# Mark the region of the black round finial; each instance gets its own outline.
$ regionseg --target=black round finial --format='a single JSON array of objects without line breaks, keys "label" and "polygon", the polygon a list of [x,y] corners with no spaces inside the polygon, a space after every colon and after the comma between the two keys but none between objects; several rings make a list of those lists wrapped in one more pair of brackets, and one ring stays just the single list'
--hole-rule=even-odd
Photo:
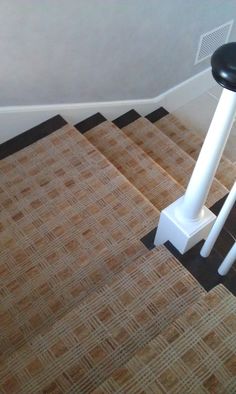
[{"label": "black round finial", "polygon": [[212,56],[211,61],[212,70],[212,74],[217,83],[229,90],[236,92],[236,42],[232,42],[227,44],[223,45],[216,50]]}]

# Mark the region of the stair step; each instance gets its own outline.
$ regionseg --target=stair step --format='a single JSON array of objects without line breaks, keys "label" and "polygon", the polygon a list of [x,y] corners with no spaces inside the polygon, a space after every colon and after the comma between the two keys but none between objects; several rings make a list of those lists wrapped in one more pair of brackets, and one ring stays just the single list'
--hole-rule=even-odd
[{"label": "stair step", "polygon": [[[169,114],[154,122],[155,125],[178,145],[195,160],[197,160],[201,147],[203,143],[203,138],[192,130],[187,129],[180,121],[177,117],[171,114]],[[236,166],[229,159],[224,156],[223,155],[216,174],[216,177],[223,185],[229,189],[232,187],[235,180]]]},{"label": "stair step", "polygon": [[117,368],[109,378],[96,390],[93,394],[112,393],[180,393],[236,393],[236,372],[235,368],[236,362],[236,299],[221,284],[203,297],[182,316],[148,344],[141,349],[125,364],[121,368]]},{"label": "stair step", "polygon": [[0,350],[3,355],[9,354],[55,321],[73,307],[90,292],[99,288],[104,282],[134,259],[145,253],[146,249],[139,239],[156,226],[159,213],[149,201],[121,175],[113,165],[71,125],[65,125],[60,129],[0,161],[1,186],[0,190],[1,220],[0,279],[1,283],[0,336]]},{"label": "stair step", "polygon": [[[181,185],[186,188],[195,165],[195,161],[174,142],[146,118],[139,117],[134,121],[122,128],[122,131],[140,147],[158,164]],[[213,182],[206,204],[210,208],[216,202],[228,193],[228,189],[215,179]],[[117,120],[114,121],[116,124]]]},{"label": "stair step", "polygon": [[[118,170],[160,211],[184,194],[184,189],[157,164],[153,160],[116,126],[112,123],[108,121],[103,121],[98,125],[89,130],[87,130],[85,136]],[[80,123],[76,126],[80,131]]]},{"label": "stair step", "polygon": [[0,378],[2,388],[8,387],[13,380],[16,384],[10,393],[61,392],[73,392],[90,393],[100,384],[117,368],[122,367],[132,356],[179,316],[183,314],[193,302],[203,295],[204,291],[195,280],[163,246],[132,262],[109,283],[105,285],[102,290],[95,292],[60,320],[44,334],[38,336],[17,352],[13,354],[1,363]]}]

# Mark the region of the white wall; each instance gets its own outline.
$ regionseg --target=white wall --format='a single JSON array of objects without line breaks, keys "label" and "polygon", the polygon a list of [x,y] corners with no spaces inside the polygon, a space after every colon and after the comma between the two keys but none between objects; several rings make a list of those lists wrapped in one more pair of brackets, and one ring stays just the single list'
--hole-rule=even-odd
[{"label": "white wall", "polygon": [[[236,0],[77,0],[0,0],[0,106],[104,101],[148,98],[156,96],[209,66],[209,59],[194,67],[195,57],[200,34],[209,30],[236,17]],[[230,39],[236,38],[236,22]]]}]

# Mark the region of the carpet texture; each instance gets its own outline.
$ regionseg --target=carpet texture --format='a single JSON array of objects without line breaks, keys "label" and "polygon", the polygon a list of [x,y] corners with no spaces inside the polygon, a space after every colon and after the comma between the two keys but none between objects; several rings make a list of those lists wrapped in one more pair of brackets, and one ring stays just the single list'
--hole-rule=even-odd
[{"label": "carpet texture", "polygon": [[46,325],[54,322],[61,314],[65,313],[88,293],[98,286],[114,272],[121,269],[129,261],[143,254],[146,249],[138,240],[156,225],[159,213],[146,198],[142,195],[76,130],[68,125],[0,162],[1,187],[0,192],[1,216],[0,230],[1,234],[0,267],[1,298],[0,313],[1,320],[0,343],[1,353],[9,352],[27,340]]},{"label": "carpet texture", "polygon": [[[31,136],[31,130],[21,136],[21,143],[26,135],[30,144],[17,152],[17,139],[4,145],[0,171],[0,394],[53,394],[76,393],[86,394],[131,393],[192,393],[236,393],[236,298],[220,284],[208,294],[186,269],[164,246],[148,251],[140,240],[156,227],[161,210],[183,195],[192,171],[199,141],[194,140],[191,154],[190,143],[183,144],[183,149],[176,144],[185,139],[177,139],[177,128],[181,128],[175,121],[163,132],[150,122],[131,111],[135,118],[121,130],[99,113],[81,123],[83,135],[57,115],[51,121],[52,130],[47,129],[47,121],[35,130],[44,134]],[[215,179],[207,203],[210,207],[227,193],[227,188]],[[233,168],[225,159],[219,173],[219,179],[223,181],[223,173]],[[233,175],[225,174],[224,185],[230,184]],[[58,120],[61,128],[55,129]]]},{"label": "carpet texture", "polygon": [[[187,129],[179,120],[175,115],[169,114],[164,117],[156,122],[155,121],[155,125],[166,135],[186,152],[190,156],[195,160],[197,160],[203,141],[200,135],[191,130]],[[230,190],[235,180],[236,169],[235,165],[226,157],[222,156],[218,169],[216,173],[216,178],[226,187]]]},{"label": "carpet texture", "polygon": [[172,178],[141,149],[117,127],[113,123],[106,121],[86,132],[86,136],[89,141],[106,156],[107,159],[150,201],[159,210],[161,210],[184,194],[184,188],[182,187]]},{"label": "carpet texture", "polygon": [[121,367],[136,351],[144,346],[202,295],[204,291],[188,272],[181,266],[165,248],[161,247],[138,259],[118,274],[110,284],[106,284],[102,290],[93,294],[59,321],[43,335],[39,335],[19,351],[6,359],[2,366],[4,372],[0,376],[3,387],[7,387],[10,381],[15,381],[15,386],[12,392],[37,393],[40,386],[41,392],[72,392],[89,393],[105,380],[115,369]]},{"label": "carpet texture", "polygon": [[169,393],[178,394],[189,393],[193,394],[208,393],[236,393],[236,307],[235,298],[222,286],[218,286],[192,307],[179,319],[146,346],[141,349],[129,362],[118,369],[92,394],[125,393]]},{"label": "carpet texture", "polygon": [[[122,129],[122,131],[138,145],[156,162],[163,168],[181,185],[186,188],[190,179],[195,163],[193,159],[160,130],[148,120],[144,118],[139,118]],[[229,191],[220,182],[215,179],[213,182],[210,192],[207,199],[206,205],[210,207],[221,198],[225,196]]]}]

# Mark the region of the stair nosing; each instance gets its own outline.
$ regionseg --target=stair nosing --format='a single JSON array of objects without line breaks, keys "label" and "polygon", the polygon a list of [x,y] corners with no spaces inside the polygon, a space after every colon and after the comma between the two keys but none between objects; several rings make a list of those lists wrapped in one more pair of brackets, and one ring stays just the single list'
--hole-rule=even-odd
[{"label": "stair nosing", "polygon": [[166,116],[169,115],[169,112],[162,106],[158,108],[145,116],[151,123],[154,123]]},{"label": "stair nosing", "polygon": [[131,109],[120,116],[116,118],[112,121],[117,127],[121,129],[134,121],[141,117],[141,116],[136,110],[132,109]]},{"label": "stair nosing", "polygon": [[74,125],[74,126],[81,134],[85,134],[86,132],[102,123],[107,120],[100,112],[98,112],[88,117]]},{"label": "stair nosing", "polygon": [[31,128],[0,144],[0,159],[3,159],[21,150],[43,138],[58,130],[64,126],[68,124],[64,118],[60,115],[56,115],[50,118],[43,122]]}]

